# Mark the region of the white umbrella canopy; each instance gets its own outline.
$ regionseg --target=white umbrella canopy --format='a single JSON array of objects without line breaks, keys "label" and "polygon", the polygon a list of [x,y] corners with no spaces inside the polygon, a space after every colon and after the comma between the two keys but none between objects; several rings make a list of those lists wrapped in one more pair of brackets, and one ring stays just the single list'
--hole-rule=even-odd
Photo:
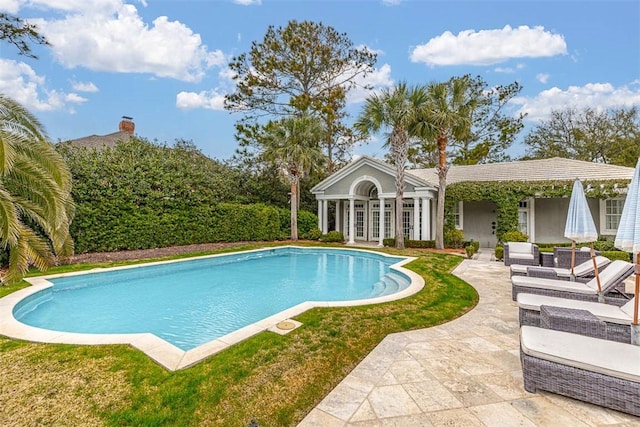
[{"label": "white umbrella canopy", "polygon": [[634,344],[640,345],[640,336],[638,333],[638,314],[640,295],[640,260],[638,257],[640,250],[640,158],[636,166],[631,184],[629,185],[623,209],[614,244],[618,249],[633,253],[633,260],[636,264],[635,271],[635,300],[632,330],[632,340]]},{"label": "white umbrella canopy", "polygon": [[[576,242],[592,242],[598,239],[598,233],[590,210],[588,204],[581,181],[577,177],[574,183],[570,200],[565,229],[564,236],[572,241],[571,278],[575,279],[574,275]],[[599,291],[601,290],[600,283],[593,245],[591,245],[591,255],[593,260]]]}]

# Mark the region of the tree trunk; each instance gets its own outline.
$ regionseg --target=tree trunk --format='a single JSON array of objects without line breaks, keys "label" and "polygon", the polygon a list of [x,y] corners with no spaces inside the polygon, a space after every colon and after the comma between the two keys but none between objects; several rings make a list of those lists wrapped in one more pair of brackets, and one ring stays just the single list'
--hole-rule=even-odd
[{"label": "tree trunk", "polygon": [[291,216],[291,240],[296,241],[298,240],[297,214],[298,208],[298,178],[294,176],[291,180],[291,200],[290,204]]},{"label": "tree trunk", "polygon": [[439,181],[436,218],[436,242],[435,240],[436,249],[444,249],[444,210],[446,190],[447,162],[446,150],[447,142],[447,138],[443,135],[439,135],[437,139],[438,153],[438,166],[437,168]]},{"label": "tree trunk", "polygon": [[405,169],[405,165],[407,161],[407,155],[406,138],[403,131],[394,131],[391,137],[392,151],[393,149],[396,171],[395,184],[396,188],[395,211],[395,247],[398,249],[404,249],[403,210],[404,189]]}]

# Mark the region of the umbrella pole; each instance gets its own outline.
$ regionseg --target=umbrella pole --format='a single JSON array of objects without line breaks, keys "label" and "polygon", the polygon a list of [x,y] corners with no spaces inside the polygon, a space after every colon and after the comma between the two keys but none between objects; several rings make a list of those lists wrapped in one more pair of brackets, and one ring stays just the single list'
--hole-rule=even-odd
[{"label": "umbrella pole", "polygon": [[593,242],[591,242],[590,245],[590,249],[592,261],[593,263],[595,276],[598,287],[598,292],[600,295],[601,291],[601,284],[599,274],[599,270],[597,265],[594,247]]},{"label": "umbrella pole", "polygon": [[575,263],[575,257],[576,245],[576,241],[574,240],[572,240],[572,246],[571,265],[570,281],[575,281],[574,269]]},{"label": "umbrella pole", "polygon": [[633,255],[636,261],[635,270],[635,288],[634,299],[635,297],[633,320],[631,327],[631,343],[636,345],[640,345],[640,327],[638,323],[639,311],[640,287],[640,254],[634,253]]}]

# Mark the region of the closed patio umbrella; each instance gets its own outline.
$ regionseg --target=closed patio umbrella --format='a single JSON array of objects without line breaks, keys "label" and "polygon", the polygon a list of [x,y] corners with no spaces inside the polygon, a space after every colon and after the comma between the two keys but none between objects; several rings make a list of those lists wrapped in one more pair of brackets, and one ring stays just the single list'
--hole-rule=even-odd
[{"label": "closed patio umbrella", "polygon": [[598,235],[597,230],[589,208],[582,184],[580,180],[576,178],[572,191],[569,206],[565,229],[564,236],[572,240],[571,275],[571,280],[575,280],[574,272],[575,260],[576,242],[590,242],[592,260],[593,260],[599,293],[601,288],[596,260],[592,242],[598,239]]},{"label": "closed patio umbrella", "polygon": [[634,173],[633,178],[628,190],[614,244],[618,249],[633,253],[633,262],[636,263],[635,270],[635,300],[632,326],[632,343],[640,346],[640,328],[638,325],[638,315],[640,295],[640,260],[639,256],[640,248],[640,159],[639,159]]}]

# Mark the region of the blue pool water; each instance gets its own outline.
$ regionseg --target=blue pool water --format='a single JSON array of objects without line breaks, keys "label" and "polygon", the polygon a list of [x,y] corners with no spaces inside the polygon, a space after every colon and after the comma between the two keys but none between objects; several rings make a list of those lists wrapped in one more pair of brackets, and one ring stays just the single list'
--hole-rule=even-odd
[{"label": "blue pool water", "polygon": [[303,302],[308,301],[340,301],[372,298],[391,294],[407,288],[411,281],[401,273],[389,270],[389,266],[403,259],[356,251],[291,248],[279,248],[229,255],[51,279],[53,286],[28,297],[14,307],[14,317],[23,323],[41,328],[75,333],[137,333],[150,332],[186,351]]}]

